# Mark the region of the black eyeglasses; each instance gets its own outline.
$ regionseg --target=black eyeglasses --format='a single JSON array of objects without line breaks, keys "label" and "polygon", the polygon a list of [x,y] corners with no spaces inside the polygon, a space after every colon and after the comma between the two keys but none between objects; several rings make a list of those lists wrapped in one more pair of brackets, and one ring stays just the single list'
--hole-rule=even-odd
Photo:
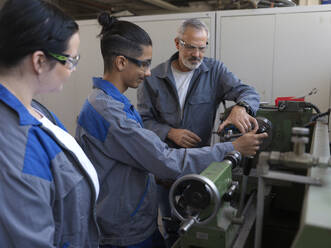
[{"label": "black eyeglasses", "polygon": [[151,59],[145,60],[139,60],[135,58],[130,57],[122,54],[114,54],[118,56],[122,56],[124,57],[130,61],[135,64],[139,67],[144,69],[144,71],[148,71],[146,70],[150,69],[152,60]]}]

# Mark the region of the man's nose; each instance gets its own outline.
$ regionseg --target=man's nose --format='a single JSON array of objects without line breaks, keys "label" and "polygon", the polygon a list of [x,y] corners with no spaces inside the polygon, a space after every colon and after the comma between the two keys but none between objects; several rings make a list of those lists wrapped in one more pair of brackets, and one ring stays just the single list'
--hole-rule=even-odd
[{"label": "man's nose", "polygon": [[199,57],[200,56],[200,52],[199,48],[195,48],[192,52],[192,55],[196,57]]},{"label": "man's nose", "polygon": [[151,68],[149,68],[151,67],[147,68],[147,70],[146,70],[144,75],[145,77],[150,76],[151,76]]}]

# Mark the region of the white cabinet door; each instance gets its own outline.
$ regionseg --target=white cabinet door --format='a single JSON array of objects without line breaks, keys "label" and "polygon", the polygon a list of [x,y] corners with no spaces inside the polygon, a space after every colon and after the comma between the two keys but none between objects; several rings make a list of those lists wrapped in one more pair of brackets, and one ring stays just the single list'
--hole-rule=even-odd
[{"label": "white cabinet door", "polygon": [[318,106],[323,113],[330,105],[331,58],[331,12],[309,12],[307,13],[281,14],[276,16],[275,49],[274,79],[273,82],[273,98],[280,96],[303,96],[313,88],[318,88],[317,94],[306,98],[306,100]]},{"label": "white cabinet door", "polygon": [[[224,62],[227,67],[231,71],[246,83],[256,88],[261,97],[261,101],[265,101],[270,102],[272,94],[272,78],[274,43],[274,39],[275,15],[253,15],[251,16],[226,16],[218,18],[216,37],[220,42],[216,41],[217,46],[216,51],[217,58]],[[218,15],[222,15],[219,11]]]}]

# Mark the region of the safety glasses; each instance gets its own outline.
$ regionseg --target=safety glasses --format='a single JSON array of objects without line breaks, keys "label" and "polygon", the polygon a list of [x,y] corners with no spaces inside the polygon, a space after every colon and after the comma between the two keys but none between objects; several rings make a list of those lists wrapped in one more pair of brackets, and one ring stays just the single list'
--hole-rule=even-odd
[{"label": "safety glasses", "polygon": [[122,56],[126,58],[128,60],[144,70],[145,72],[151,68],[151,63],[152,61],[150,59],[146,60],[139,60],[135,58],[130,57],[122,54],[116,53],[112,53],[115,54],[117,56]]},{"label": "safety glasses", "polygon": [[180,39],[179,38],[179,42],[182,47],[188,51],[192,52],[196,50],[197,49],[200,51],[198,52],[204,53],[206,50],[208,45],[208,41],[206,44],[206,46],[198,47],[185,42],[184,40]]},{"label": "safety glasses", "polygon": [[78,55],[74,57],[71,56],[66,54],[58,54],[50,52],[47,52],[50,56],[62,64],[68,69],[72,72],[73,71],[75,70],[79,61],[80,57],[80,55]]},{"label": "safety glasses", "polygon": [[151,65],[151,60],[140,60],[130,57],[123,55],[121,56],[123,56],[133,63],[137,65],[139,67],[143,68],[145,72],[146,71],[149,69],[150,69]]}]

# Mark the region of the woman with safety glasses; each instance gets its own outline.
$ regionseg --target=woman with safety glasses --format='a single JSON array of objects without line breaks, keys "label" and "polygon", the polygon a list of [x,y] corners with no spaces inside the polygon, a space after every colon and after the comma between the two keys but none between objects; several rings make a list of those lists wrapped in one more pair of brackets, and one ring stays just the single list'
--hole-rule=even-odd
[{"label": "woman with safety glasses", "polygon": [[[32,98],[38,94],[61,90],[63,85],[74,70],[79,59],[78,48],[80,43],[77,23],[52,4],[42,0],[7,0],[0,11],[0,168],[0,247],[31,247],[35,248],[58,247],[98,247],[99,230],[94,216],[95,210],[95,204],[99,190],[98,178],[95,169],[73,137],[69,135],[55,116],[32,105]],[[46,116],[50,116],[56,123],[51,122]]]},{"label": "woman with safety glasses", "polygon": [[[102,26],[101,36],[101,51],[104,62],[104,72],[103,77],[93,79],[93,91],[88,97],[79,116],[76,137],[79,142],[97,169],[101,187],[97,205],[97,216],[102,234],[101,248],[155,248],[166,247],[157,227],[157,212],[158,206],[155,176],[162,179],[169,179],[173,180],[183,175],[193,173],[199,173],[214,161],[222,161],[226,153],[234,150],[234,146],[239,147],[237,141],[241,142],[240,152],[246,151],[247,155],[253,152],[252,146],[258,146],[260,138],[265,137],[266,134],[257,135],[245,134],[233,143],[229,142],[199,149],[171,149],[153,132],[143,128],[143,123],[140,116],[128,99],[123,94],[129,88],[137,88],[143,81],[145,77],[151,74],[150,69],[152,54],[152,42],[148,34],[138,26],[130,22],[117,20],[106,13],[102,13],[99,17],[99,22]],[[165,84],[164,87],[173,87]]]}]

